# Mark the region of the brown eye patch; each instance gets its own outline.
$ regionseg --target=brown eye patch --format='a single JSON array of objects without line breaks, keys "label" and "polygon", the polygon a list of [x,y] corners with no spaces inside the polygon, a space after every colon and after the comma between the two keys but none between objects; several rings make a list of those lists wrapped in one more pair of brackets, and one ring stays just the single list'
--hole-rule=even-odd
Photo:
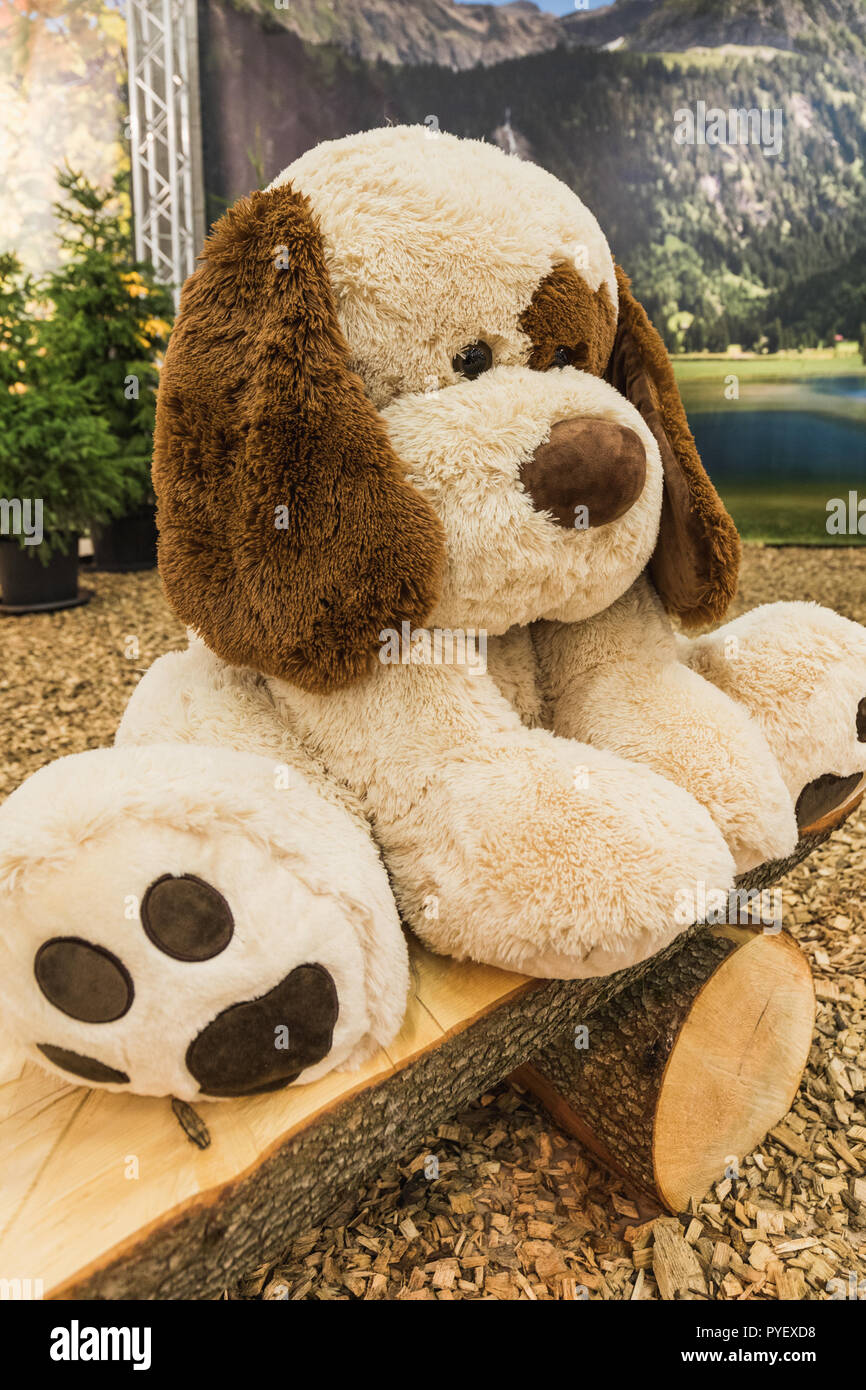
[{"label": "brown eye patch", "polygon": [[575,348],[567,345],[561,345],[557,347],[554,353],[552,366],[557,367],[574,366],[582,369],[589,355],[588,345],[582,341]]},{"label": "brown eye patch", "polygon": [[573,365],[596,376],[602,376],[610,357],[616,332],[616,311],[606,284],[603,280],[593,292],[573,265],[563,263],[556,266],[540,283],[519,320],[519,326],[533,343],[528,365],[534,370],[546,370],[553,366]]}]

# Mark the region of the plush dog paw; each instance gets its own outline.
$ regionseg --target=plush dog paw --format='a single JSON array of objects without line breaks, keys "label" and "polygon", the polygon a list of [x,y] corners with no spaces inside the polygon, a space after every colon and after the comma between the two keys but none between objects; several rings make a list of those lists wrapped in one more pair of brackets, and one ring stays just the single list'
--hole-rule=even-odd
[{"label": "plush dog paw", "polygon": [[797,824],[801,836],[833,828],[855,809],[866,791],[866,628],[813,603],[789,602],[762,606],[709,634],[683,645],[688,665],[744,706],[760,727],[774,755],[796,807]]},{"label": "plush dog paw", "polygon": [[526,735],[525,746],[486,751],[484,761],[461,759],[441,771],[426,791],[424,809],[392,831],[394,879],[404,887],[401,905],[417,933],[438,951],[544,977],[577,978],[610,973],[653,955],[695,919],[682,905],[714,890],[727,891],[735,876],[732,856],[708,813],[686,792],[650,771],[605,753],[537,732]]},{"label": "plush dog paw", "polygon": [[556,730],[649,767],[690,793],[709,813],[733,853],[737,874],[791,853],[797,841],[797,828],[793,803],[765,737],[747,711],[693,671],[675,661],[655,664],[623,659],[613,665],[594,668],[577,682],[560,714]]},{"label": "plush dog paw", "polygon": [[[337,988],[330,973],[318,963],[297,966],[264,996],[227,1006],[190,1041],[184,1061],[205,1097],[236,1096],[279,1089],[328,1056],[339,1011]],[[41,995],[53,1008],[70,1019],[89,1024],[117,1023],[132,1009],[137,987],[124,962],[114,953],[81,937],[53,937],[43,942],[36,952],[32,969]],[[232,914],[222,894],[192,875],[160,877],[146,892],[141,911],[156,889],[160,902],[161,930],[146,932],[152,943],[174,959],[195,963],[212,959],[228,946],[233,934]],[[127,1072],[96,1057],[49,1042],[36,1042],[36,1048],[58,1071],[88,1082],[125,1086],[132,1080]],[[286,1030],[286,1046],[279,1049],[273,1044],[281,1028]]]},{"label": "plush dog paw", "polygon": [[866,775],[855,772],[847,777],[841,777],[835,774],[824,774],[804,786],[797,800],[796,813],[799,832],[803,836],[820,833],[834,828],[840,824],[859,806],[866,792]]},{"label": "plush dog paw", "polygon": [[0,992],[13,1039],[33,1058],[71,1080],[188,1100],[256,1094],[316,1078],[391,1039],[402,1019],[409,982],[405,944],[385,874],[365,827],[340,806],[325,801],[299,772],[276,790],[273,764],[261,757],[192,745],[102,750],[60,760],[29,779],[0,809]]}]

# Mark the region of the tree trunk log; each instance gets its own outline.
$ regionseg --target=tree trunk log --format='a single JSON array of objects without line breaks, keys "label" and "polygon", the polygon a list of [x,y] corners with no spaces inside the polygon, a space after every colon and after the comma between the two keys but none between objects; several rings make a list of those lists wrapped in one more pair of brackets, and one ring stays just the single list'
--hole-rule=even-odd
[{"label": "tree trunk log", "polygon": [[539,1097],[562,1128],[578,1137],[610,1166],[673,1211],[680,1211],[743,1158],[786,1113],[796,1093],[811,1043],[816,1006],[809,962],[790,937],[733,926],[704,929],[587,1017],[586,1026],[550,1043],[513,1078]]}]

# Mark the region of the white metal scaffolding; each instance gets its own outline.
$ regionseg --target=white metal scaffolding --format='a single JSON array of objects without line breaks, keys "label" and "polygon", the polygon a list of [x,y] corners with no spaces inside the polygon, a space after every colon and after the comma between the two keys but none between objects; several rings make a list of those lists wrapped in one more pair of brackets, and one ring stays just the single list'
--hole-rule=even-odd
[{"label": "white metal scaffolding", "polygon": [[192,272],[204,238],[204,212],[198,72],[197,0],[126,0],[133,207],[136,256],[153,264],[158,278],[174,285],[176,298],[183,280]]}]

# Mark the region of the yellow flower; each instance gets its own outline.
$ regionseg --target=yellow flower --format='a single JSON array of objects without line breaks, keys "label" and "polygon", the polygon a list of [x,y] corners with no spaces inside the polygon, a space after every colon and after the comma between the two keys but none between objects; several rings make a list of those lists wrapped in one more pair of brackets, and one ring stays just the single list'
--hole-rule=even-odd
[{"label": "yellow flower", "polygon": [[170,330],[170,324],[166,321],[160,318],[148,318],[142,326],[142,331],[151,337],[166,337]]},{"label": "yellow flower", "polygon": [[142,280],[140,273],[136,272],[129,272],[121,275],[121,280],[126,285],[129,296],[135,298],[148,297],[149,292]]},{"label": "yellow flower", "polygon": [[38,348],[35,355],[39,357],[44,357],[47,352],[47,348],[43,346]]},{"label": "yellow flower", "polygon": [[20,395],[26,393],[29,388],[25,383],[19,381],[10,385],[8,389],[10,394],[16,394]]},{"label": "yellow flower", "polygon": [[16,365],[20,371],[24,371],[26,368],[26,363],[23,359],[19,359]]}]

